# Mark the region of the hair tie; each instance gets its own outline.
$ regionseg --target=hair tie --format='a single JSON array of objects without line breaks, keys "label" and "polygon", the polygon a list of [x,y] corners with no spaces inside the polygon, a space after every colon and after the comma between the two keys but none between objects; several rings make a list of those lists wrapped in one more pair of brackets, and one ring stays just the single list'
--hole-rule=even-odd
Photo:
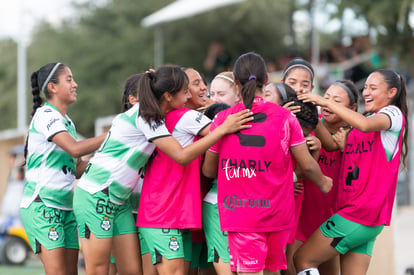
[{"label": "hair tie", "polygon": [[214,79],[219,78],[225,79],[229,81],[233,84],[235,84],[233,79],[227,76],[223,75],[219,75],[221,74],[217,75],[216,75]]},{"label": "hair tie", "polygon": [[52,69],[48,75],[45,81],[42,86],[41,90],[44,94],[44,90],[58,67],[61,63],[57,62]]},{"label": "hair tie", "polygon": [[336,85],[340,87],[344,90],[345,90],[348,95],[348,96],[350,100],[350,105],[352,105],[356,103],[356,99],[355,96],[349,88],[350,87],[348,87],[343,83],[339,81],[337,81],[332,84],[335,85]]},{"label": "hair tie", "polygon": [[147,71],[146,74],[152,81],[154,78],[154,72],[150,71]]},{"label": "hair tie", "polygon": [[257,79],[255,75],[250,75],[248,79],[248,81],[252,80],[256,80]]}]

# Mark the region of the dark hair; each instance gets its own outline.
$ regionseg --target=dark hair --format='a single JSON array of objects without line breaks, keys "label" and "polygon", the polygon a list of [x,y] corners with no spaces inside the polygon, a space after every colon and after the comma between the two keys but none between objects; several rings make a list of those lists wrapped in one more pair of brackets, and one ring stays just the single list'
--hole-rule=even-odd
[{"label": "dark hair", "polygon": [[123,92],[121,102],[121,112],[123,112],[129,109],[133,106],[129,101],[129,96],[132,95],[137,98],[138,98],[138,94],[137,90],[139,80],[140,80],[143,75],[143,73],[138,73],[140,74],[135,74],[128,77],[124,84],[123,88]]},{"label": "dark hair", "polygon": [[214,119],[215,115],[221,111],[225,110],[226,109],[231,107],[227,104],[223,103],[215,103],[206,108],[204,115],[211,119]]},{"label": "dark hair", "polygon": [[311,75],[311,80],[313,83],[314,75],[314,70],[311,64],[307,61],[299,57],[290,61],[285,67],[283,71],[283,75],[282,79],[284,83],[286,79],[292,69],[297,68],[301,68],[307,70]]},{"label": "dark hair", "polygon": [[294,101],[294,99],[297,99],[297,95],[295,91],[294,91],[292,87],[284,83],[280,82],[274,82],[275,86],[276,85],[280,98],[282,102],[281,106],[282,105],[286,104],[287,102]]},{"label": "dark hair", "polygon": [[317,108],[314,104],[310,102],[306,102],[306,103],[302,101],[297,98],[297,94],[295,92],[290,86],[285,84],[285,85],[287,96],[286,100],[282,100],[282,105],[286,104],[288,102],[292,102],[294,103],[290,106],[300,106],[300,112],[295,113],[295,115],[299,122],[302,128],[307,127],[313,129],[315,129],[318,123],[319,117],[318,113]]},{"label": "dark hair", "polygon": [[162,124],[164,117],[159,104],[162,102],[164,93],[168,92],[172,95],[174,95],[181,90],[184,86],[188,85],[188,78],[184,71],[179,66],[171,65],[163,65],[155,71],[150,71],[144,74],[142,78],[139,80],[138,87],[138,95],[140,103],[139,114],[146,122],[150,124],[154,123],[158,125]]},{"label": "dark hair", "polygon": [[331,85],[337,85],[339,86],[346,91],[347,95],[349,99],[349,106],[351,106],[355,104],[357,104],[356,111],[358,110],[358,106],[359,94],[358,90],[352,81],[348,80],[337,80]]},{"label": "dark hair", "polygon": [[397,106],[401,111],[405,119],[405,125],[403,133],[403,146],[402,155],[403,163],[404,167],[407,167],[408,143],[408,139],[409,125],[408,116],[407,93],[406,88],[405,81],[404,77],[392,70],[388,69],[381,69],[374,71],[379,73],[383,76],[386,83],[389,89],[393,88],[397,88],[397,93],[391,101],[390,104]]},{"label": "dark hair", "polygon": [[296,99],[294,102],[293,106],[299,106],[301,107],[300,112],[294,113],[297,118],[302,128],[308,127],[307,128],[315,129],[318,123],[319,117],[318,112],[316,107],[313,103],[309,102],[304,102],[300,100]]},{"label": "dark hair", "polygon": [[[55,63],[50,63],[43,66],[39,69],[31,74],[31,84],[33,99],[33,105],[32,110],[31,117],[33,117],[37,109],[44,103],[44,99],[41,96],[41,91],[43,90],[44,95],[46,99],[50,99],[50,95],[47,84],[51,82],[57,84],[59,80],[58,81],[59,76],[63,71],[66,65],[58,62],[53,62]],[[28,151],[28,135],[25,142],[24,153],[24,158],[26,159]],[[23,164],[24,165],[26,164],[26,160]]]},{"label": "dark hair", "polygon": [[266,68],[266,64],[263,58],[258,54],[250,52],[240,56],[235,62],[233,71],[235,80],[239,82],[242,87],[241,92],[242,99],[244,104],[247,109],[250,109],[252,106],[256,91],[257,88],[262,88],[265,83],[267,75]]},{"label": "dark hair", "polygon": [[58,84],[58,77],[62,72],[66,65],[61,63],[56,62],[54,63],[50,63],[42,67],[36,71],[32,73],[31,78],[31,84],[33,99],[33,104],[31,116],[33,116],[37,109],[44,103],[44,99],[41,96],[42,86],[43,88],[43,92],[46,99],[50,98],[49,90],[48,89],[47,84],[51,82],[57,84]]}]

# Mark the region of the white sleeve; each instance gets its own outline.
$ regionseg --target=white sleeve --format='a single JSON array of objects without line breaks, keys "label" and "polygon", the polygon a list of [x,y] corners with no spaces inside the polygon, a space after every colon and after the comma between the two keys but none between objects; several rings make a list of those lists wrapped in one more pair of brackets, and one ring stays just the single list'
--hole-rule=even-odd
[{"label": "white sleeve", "polygon": [[179,132],[184,133],[190,134],[194,136],[198,136],[201,131],[211,123],[211,120],[200,112],[194,110],[190,110],[183,115],[178,122],[175,127],[175,130]]},{"label": "white sleeve", "polygon": [[390,118],[390,128],[387,130],[381,132],[381,140],[388,159],[391,160],[395,156],[399,149],[398,145],[399,143],[399,138],[403,131],[402,126],[403,128],[403,115],[401,111],[397,106],[390,105],[381,109],[378,113],[382,113],[386,115]]},{"label": "white sleeve", "polygon": [[67,129],[63,121],[62,115],[51,107],[44,107],[36,113],[36,118],[34,121],[35,125],[35,129],[43,135],[50,141],[54,135],[60,132],[67,131]]},{"label": "white sleeve", "polygon": [[154,124],[150,125],[140,116],[138,116],[137,121],[137,126],[143,133],[147,139],[150,142],[158,138],[169,136],[171,136],[171,135],[165,125],[165,123],[163,123],[159,125]]},{"label": "white sleeve", "polygon": [[387,130],[392,131],[398,131],[402,130],[403,119],[403,115],[400,109],[392,104],[381,109],[379,112],[380,113],[386,114],[390,119],[390,128]]}]

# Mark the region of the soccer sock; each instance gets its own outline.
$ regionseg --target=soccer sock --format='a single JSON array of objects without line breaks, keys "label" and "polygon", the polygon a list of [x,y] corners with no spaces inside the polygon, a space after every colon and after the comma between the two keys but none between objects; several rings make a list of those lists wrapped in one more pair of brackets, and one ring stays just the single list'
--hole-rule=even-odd
[{"label": "soccer sock", "polygon": [[317,268],[309,268],[304,270],[303,270],[297,273],[297,275],[318,275],[320,274]]}]

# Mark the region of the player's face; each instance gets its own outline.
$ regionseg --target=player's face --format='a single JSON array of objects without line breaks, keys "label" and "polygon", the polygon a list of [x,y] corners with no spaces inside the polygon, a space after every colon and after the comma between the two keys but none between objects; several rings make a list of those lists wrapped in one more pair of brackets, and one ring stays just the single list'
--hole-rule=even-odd
[{"label": "player's face", "polygon": [[51,85],[49,90],[53,96],[54,96],[60,101],[68,105],[72,103],[76,102],[77,95],[76,90],[78,85],[77,84],[74,80],[71,70],[67,67],[65,66],[64,68],[58,77],[58,84],[50,83],[47,85]]},{"label": "player's face", "polygon": [[188,89],[191,94],[191,97],[187,103],[188,107],[193,109],[197,109],[204,106],[206,104],[207,98],[207,86],[205,85],[203,80],[198,72],[192,69],[187,69],[186,72],[187,76],[189,80]]},{"label": "player's face", "polygon": [[230,106],[231,107],[235,105],[241,101],[240,96],[237,95],[237,92],[234,85],[229,81],[225,79],[219,78],[215,78],[212,82],[210,88],[210,97],[213,102],[218,103],[224,103]]},{"label": "player's face", "polygon": [[312,78],[310,73],[308,70],[301,68],[294,68],[289,71],[287,76],[284,82],[288,85],[295,91],[297,95],[307,93],[311,93],[313,88],[312,82]]}]

